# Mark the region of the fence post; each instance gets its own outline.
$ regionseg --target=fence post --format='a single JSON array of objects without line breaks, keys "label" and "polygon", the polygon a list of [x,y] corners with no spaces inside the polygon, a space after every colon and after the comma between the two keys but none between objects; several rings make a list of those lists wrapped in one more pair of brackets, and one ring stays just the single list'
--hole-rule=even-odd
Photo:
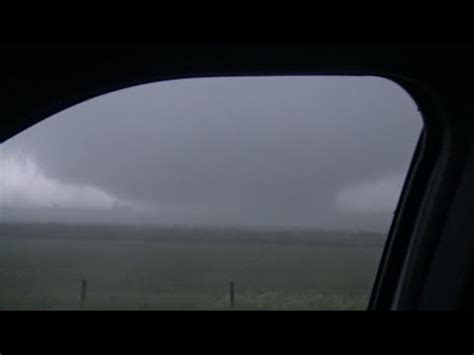
[{"label": "fence post", "polygon": [[230,306],[233,310],[234,306],[234,283],[232,280],[230,283]]},{"label": "fence post", "polygon": [[87,285],[87,281],[83,279],[81,283],[81,309],[84,305],[86,297]]}]

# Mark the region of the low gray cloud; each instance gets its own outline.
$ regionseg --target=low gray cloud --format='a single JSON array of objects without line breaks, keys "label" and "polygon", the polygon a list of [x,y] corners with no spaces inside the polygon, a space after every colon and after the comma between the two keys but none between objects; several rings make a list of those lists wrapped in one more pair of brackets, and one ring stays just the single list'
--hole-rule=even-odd
[{"label": "low gray cloud", "polygon": [[390,213],[394,211],[396,207],[406,174],[406,171],[393,173],[379,178],[348,186],[337,192],[336,199],[337,206],[342,210],[353,212],[372,213],[379,213],[381,212]]},{"label": "low gray cloud", "polygon": [[38,167],[36,162],[27,157],[11,156],[6,153],[2,152],[2,175],[0,189],[2,193],[2,205],[9,207],[20,207],[25,206],[49,208],[50,207],[73,208],[98,209],[106,209],[115,208],[118,206],[128,206],[129,202],[124,202],[94,186],[73,184],[53,179],[44,175]]},{"label": "low gray cloud", "polygon": [[146,210],[146,221],[179,223],[318,226],[328,228],[362,228],[375,225],[385,229],[397,197],[421,128],[421,119],[413,101],[401,88],[385,79],[366,77],[261,77],[257,78],[213,78],[173,80],[126,89],[90,100],[54,115],[1,145],[2,205],[46,206],[50,204],[86,208],[104,208],[118,211],[117,206]]}]

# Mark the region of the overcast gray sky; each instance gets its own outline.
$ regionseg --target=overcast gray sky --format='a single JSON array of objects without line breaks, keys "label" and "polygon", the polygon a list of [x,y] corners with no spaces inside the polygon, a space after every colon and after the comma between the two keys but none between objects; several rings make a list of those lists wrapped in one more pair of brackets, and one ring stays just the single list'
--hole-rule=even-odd
[{"label": "overcast gray sky", "polygon": [[8,209],[31,211],[30,217],[38,213],[48,213],[51,219],[78,221],[89,213],[97,218],[137,221],[149,223],[292,226],[355,229],[387,230],[422,124],[421,117],[412,99],[397,85],[387,80],[373,77],[251,77],[245,78],[211,78],[175,80],[133,87],[92,99],[57,114],[14,137],[0,146],[0,189],[3,218],[12,217]]}]

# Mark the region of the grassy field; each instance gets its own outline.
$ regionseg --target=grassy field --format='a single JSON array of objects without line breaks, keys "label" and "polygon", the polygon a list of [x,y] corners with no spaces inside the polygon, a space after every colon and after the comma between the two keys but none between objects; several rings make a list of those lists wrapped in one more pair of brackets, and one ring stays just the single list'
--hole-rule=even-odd
[{"label": "grassy field", "polygon": [[[317,231],[297,231],[243,230],[228,228],[128,227],[1,224],[0,232],[0,309],[28,309],[51,310],[77,309],[136,310],[229,310],[229,281],[235,283],[235,310],[357,310],[366,308],[382,249],[383,236]],[[87,279],[88,288],[85,305],[80,307],[81,279]]]}]

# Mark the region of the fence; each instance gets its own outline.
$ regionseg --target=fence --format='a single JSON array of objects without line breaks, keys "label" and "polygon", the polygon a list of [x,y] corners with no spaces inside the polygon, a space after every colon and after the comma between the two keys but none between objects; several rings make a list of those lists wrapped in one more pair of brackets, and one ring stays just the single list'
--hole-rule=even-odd
[{"label": "fence", "polygon": [[[80,308],[82,309],[84,308],[86,303],[87,287],[87,280],[83,279],[81,281],[80,303]],[[234,281],[230,281],[229,286],[229,293],[230,309],[234,309],[235,307],[235,294]]]}]

